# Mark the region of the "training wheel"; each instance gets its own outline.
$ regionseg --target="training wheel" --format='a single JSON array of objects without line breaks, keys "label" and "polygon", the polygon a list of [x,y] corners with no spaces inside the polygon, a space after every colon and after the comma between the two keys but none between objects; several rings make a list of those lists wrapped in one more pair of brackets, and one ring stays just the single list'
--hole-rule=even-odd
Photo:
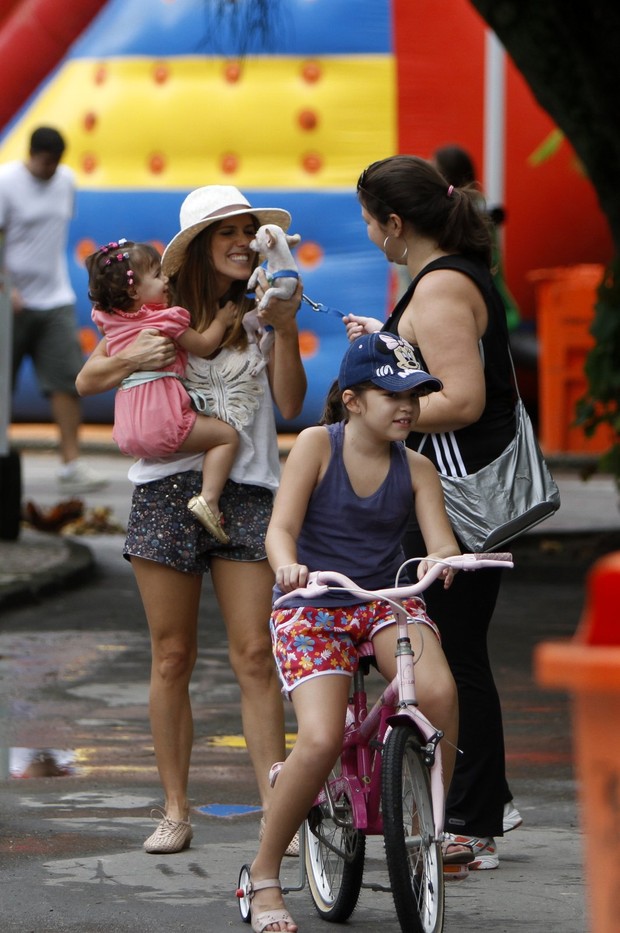
[{"label": "training wheel", "polygon": [[240,873],[237,892],[240,913],[242,921],[246,923],[250,923],[250,899],[246,892],[249,888],[250,880],[250,866],[246,864],[242,866]]}]

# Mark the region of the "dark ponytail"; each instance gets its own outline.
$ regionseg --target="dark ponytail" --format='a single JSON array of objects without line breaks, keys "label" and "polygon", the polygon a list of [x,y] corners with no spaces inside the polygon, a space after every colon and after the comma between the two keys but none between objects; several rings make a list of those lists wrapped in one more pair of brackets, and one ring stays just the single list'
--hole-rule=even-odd
[{"label": "dark ponytail", "polygon": [[321,425],[334,424],[344,420],[348,420],[348,415],[345,407],[342,401],[342,393],[339,387],[338,380],[335,380],[328,391],[320,418],[319,423]]},{"label": "dark ponytail", "polygon": [[440,172],[429,162],[416,156],[398,155],[371,164],[360,176],[357,187],[358,198],[368,212],[381,223],[386,223],[391,214],[396,214],[422,235],[436,240],[438,247],[446,252],[456,252],[468,257],[480,259],[489,267],[491,266],[492,238],[490,222],[481,207],[481,194],[474,184],[456,188],[448,184]]},{"label": "dark ponytail", "polygon": [[[338,380],[335,380],[329,389],[319,421],[320,425],[332,424],[349,420],[349,413],[342,399],[343,390],[340,389]],[[372,390],[379,388],[371,381],[367,381],[347,388],[357,396],[361,396],[365,391]]]}]

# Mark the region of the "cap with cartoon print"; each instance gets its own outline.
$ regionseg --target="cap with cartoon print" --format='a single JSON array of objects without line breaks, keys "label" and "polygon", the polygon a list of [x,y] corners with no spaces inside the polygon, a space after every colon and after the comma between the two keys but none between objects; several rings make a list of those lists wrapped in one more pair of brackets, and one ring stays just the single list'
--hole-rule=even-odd
[{"label": "cap with cartoon print", "polygon": [[351,343],[341,363],[338,380],[340,391],[369,381],[383,389],[398,392],[416,389],[425,390],[424,394],[439,391],[443,388],[442,382],[422,369],[417,361],[413,347],[406,340],[386,332],[378,332],[361,336]]}]

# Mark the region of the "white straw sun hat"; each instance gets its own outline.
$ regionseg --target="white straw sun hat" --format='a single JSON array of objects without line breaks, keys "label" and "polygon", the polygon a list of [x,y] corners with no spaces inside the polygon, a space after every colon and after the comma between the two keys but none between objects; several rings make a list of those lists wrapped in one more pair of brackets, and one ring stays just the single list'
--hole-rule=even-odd
[{"label": "white straw sun hat", "polygon": [[180,232],[176,234],[165,249],[162,259],[163,273],[169,276],[177,272],[181,264],[188,244],[203,230],[210,225],[231,217],[249,213],[256,217],[260,225],[272,222],[286,231],[291,223],[291,216],[286,210],[275,208],[254,208],[235,186],[209,185],[194,190],[185,199],[180,210]]}]

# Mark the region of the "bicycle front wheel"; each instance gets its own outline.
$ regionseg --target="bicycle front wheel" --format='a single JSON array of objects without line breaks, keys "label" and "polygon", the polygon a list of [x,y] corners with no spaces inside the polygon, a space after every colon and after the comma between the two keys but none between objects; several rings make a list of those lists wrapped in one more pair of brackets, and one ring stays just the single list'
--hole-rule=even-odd
[{"label": "bicycle front wheel", "polygon": [[305,841],[306,869],[310,892],[317,912],[325,920],[333,922],[345,922],[356,908],[362,884],[365,854],[365,835],[354,828],[351,803],[342,784],[332,784],[334,791],[334,811],[332,815],[327,801],[312,807],[306,824]]},{"label": "bicycle front wheel", "polygon": [[385,851],[394,902],[401,929],[410,933],[440,933],[443,929],[444,907],[444,883],[441,844],[435,837],[429,770],[423,759],[417,732],[410,725],[397,725],[389,733],[384,746],[382,766],[382,805]]}]

